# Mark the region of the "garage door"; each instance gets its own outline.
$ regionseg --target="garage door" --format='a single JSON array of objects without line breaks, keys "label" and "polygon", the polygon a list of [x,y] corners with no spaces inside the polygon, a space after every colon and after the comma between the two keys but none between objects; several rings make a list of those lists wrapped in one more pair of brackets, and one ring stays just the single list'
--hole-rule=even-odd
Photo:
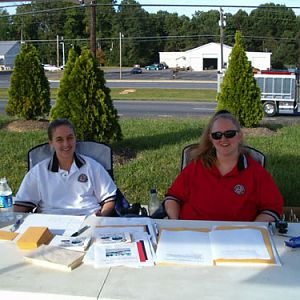
[{"label": "garage door", "polygon": [[203,70],[216,70],[217,68],[217,62],[218,64],[217,58],[203,58]]}]

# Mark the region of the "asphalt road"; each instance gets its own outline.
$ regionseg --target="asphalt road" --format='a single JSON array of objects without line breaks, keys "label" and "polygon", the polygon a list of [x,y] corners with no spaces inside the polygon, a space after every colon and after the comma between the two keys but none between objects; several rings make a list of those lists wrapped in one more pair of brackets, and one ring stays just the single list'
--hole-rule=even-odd
[{"label": "asphalt road", "polygon": [[[216,103],[206,102],[201,102],[197,103],[193,102],[168,102],[146,101],[127,101],[115,100],[114,103],[115,107],[117,110],[120,117],[136,118],[153,117],[181,117],[204,116],[209,115],[213,113]],[[7,101],[0,101],[0,114],[5,114],[5,108]]]},{"label": "asphalt road", "polygon": [[202,116],[211,115],[214,111],[216,103],[206,102],[201,102],[197,103],[193,102],[174,102],[136,101],[114,101],[114,104],[117,110],[120,117],[164,117],[168,118],[175,117],[183,117]]},{"label": "asphalt road", "polygon": [[[131,88],[159,88],[182,89],[217,89],[217,73],[212,71],[202,72],[180,71],[174,80],[172,78],[171,71],[167,69],[168,70],[154,71],[146,71],[141,74],[130,74],[129,70],[122,72],[122,80],[119,79],[119,72],[112,70],[105,72],[105,77],[108,87]],[[0,88],[9,88],[11,72],[0,72]],[[58,78],[60,73],[46,72],[52,88],[56,88],[59,86],[59,82]]]},{"label": "asphalt road", "polygon": [[[213,115],[216,103],[208,102],[201,102],[197,103],[193,102],[166,102],[144,101],[127,101],[115,100],[114,103],[120,117],[123,118],[146,118],[157,117],[161,118],[192,117],[203,117]],[[264,117],[262,121],[263,123],[274,124],[300,124],[300,115],[279,115],[281,116],[269,117]],[[6,101],[0,101],[0,115],[5,113],[4,108],[6,104]]]}]

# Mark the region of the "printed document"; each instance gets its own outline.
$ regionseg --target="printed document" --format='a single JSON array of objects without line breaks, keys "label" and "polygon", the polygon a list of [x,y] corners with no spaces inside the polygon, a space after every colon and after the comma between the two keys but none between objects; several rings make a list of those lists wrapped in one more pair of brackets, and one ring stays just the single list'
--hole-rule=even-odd
[{"label": "printed document", "polygon": [[208,229],[198,230],[186,229],[169,229],[162,229],[160,233],[159,240],[156,253],[156,263],[174,263],[178,264],[199,265],[213,265],[211,253]]},{"label": "printed document", "polygon": [[85,219],[85,216],[58,215],[44,214],[29,214],[24,220],[24,221],[17,230],[16,232],[20,233],[24,233],[28,227],[46,227],[50,230],[53,235],[60,235],[69,236],[75,232],[78,231]]}]

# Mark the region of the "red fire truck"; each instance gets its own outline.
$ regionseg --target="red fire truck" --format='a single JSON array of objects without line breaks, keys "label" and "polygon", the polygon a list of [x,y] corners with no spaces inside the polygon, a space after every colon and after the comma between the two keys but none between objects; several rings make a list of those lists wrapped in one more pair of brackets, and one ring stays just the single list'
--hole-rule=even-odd
[{"label": "red fire truck", "polygon": [[300,96],[299,73],[296,69],[295,72],[283,71],[260,71],[255,73],[254,76],[261,90],[261,100],[263,104],[264,112],[266,116],[273,116],[277,114],[296,114],[300,112]]}]

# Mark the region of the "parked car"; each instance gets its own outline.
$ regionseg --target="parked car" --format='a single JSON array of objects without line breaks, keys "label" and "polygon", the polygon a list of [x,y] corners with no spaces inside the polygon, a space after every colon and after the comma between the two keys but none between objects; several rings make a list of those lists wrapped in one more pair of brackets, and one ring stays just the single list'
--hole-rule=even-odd
[{"label": "parked car", "polygon": [[43,67],[45,71],[55,72],[56,71],[60,70],[60,68],[59,68],[54,65],[47,64],[43,64]]},{"label": "parked car", "polygon": [[163,68],[163,66],[159,64],[152,64],[144,67],[146,68],[144,69],[149,70],[162,70]]},{"label": "parked car", "polygon": [[161,62],[160,64],[163,68],[164,69],[168,69],[169,67],[165,62]]},{"label": "parked car", "polygon": [[135,67],[129,72],[132,74],[141,74],[142,73],[142,69],[139,67]]}]

